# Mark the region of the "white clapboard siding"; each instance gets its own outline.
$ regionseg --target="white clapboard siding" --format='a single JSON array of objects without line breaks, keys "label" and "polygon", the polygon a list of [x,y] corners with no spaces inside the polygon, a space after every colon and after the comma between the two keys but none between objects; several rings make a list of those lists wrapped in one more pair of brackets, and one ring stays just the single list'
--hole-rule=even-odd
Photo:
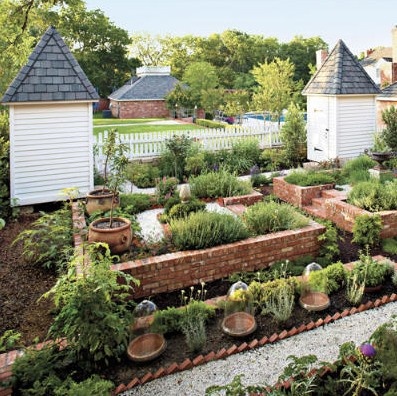
[{"label": "white clapboard siding", "polygon": [[85,102],[80,103],[36,104],[10,106],[10,156],[11,194],[12,204],[18,206],[50,202],[65,199],[61,192],[63,188],[76,187],[82,196],[93,188],[92,129],[92,104]]},{"label": "white clapboard siding", "polygon": [[[224,149],[231,149],[233,145],[241,139],[254,138],[258,140],[259,145],[263,148],[281,145],[278,123],[263,124],[253,127],[241,127],[222,129],[201,129],[181,131],[150,132],[129,134],[120,134],[120,140],[129,147],[127,154],[130,160],[156,157],[160,156],[164,149],[166,140],[170,139],[176,135],[183,135],[188,136],[197,142],[201,144],[202,149],[208,151],[214,151]],[[102,173],[104,163],[103,146],[107,136],[107,131],[100,133],[94,137],[94,144],[96,148],[95,159],[95,167]]]},{"label": "white clapboard siding", "polygon": [[372,95],[371,97],[361,97],[339,98],[337,110],[338,117],[337,128],[338,132],[337,139],[337,150],[339,158],[353,158],[363,153],[365,149],[370,149],[373,144],[373,137],[376,130],[376,113],[375,99]]}]

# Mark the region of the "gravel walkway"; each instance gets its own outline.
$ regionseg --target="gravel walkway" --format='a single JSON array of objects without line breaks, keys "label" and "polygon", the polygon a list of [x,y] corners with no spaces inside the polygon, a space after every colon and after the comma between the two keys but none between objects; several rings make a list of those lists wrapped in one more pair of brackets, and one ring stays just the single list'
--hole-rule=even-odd
[{"label": "gravel walkway", "polygon": [[242,353],[233,355],[223,360],[214,361],[201,366],[197,366],[190,370],[163,377],[132,389],[122,394],[124,396],[202,396],[209,385],[221,385],[230,383],[235,375],[240,374],[245,375],[242,379],[244,384],[274,384],[285,366],[289,355],[302,356],[315,353],[319,360],[332,362],[337,358],[340,345],[348,341],[353,341],[358,345],[366,341],[376,328],[383,323],[387,322],[393,315],[397,314],[397,301],[380,307],[349,316],[332,323],[281,341]]}]

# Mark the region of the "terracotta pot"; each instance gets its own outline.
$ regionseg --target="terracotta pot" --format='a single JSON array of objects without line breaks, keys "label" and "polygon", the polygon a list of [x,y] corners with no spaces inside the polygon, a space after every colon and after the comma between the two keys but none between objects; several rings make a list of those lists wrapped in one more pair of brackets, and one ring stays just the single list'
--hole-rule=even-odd
[{"label": "terracotta pot", "polygon": [[152,360],[156,358],[161,355],[164,351],[166,347],[166,341],[162,335],[155,333],[148,333],[139,336],[132,340],[129,345],[127,350],[127,354],[130,360],[137,362],[144,362]]},{"label": "terracotta pot", "polygon": [[383,286],[381,283],[380,285],[372,286],[367,286],[364,288],[364,292],[369,293],[373,293],[378,292],[382,290]]},{"label": "terracotta pot", "polygon": [[103,242],[108,244],[111,252],[114,254],[122,253],[130,249],[132,238],[131,222],[127,218],[115,217],[113,220],[112,228],[109,227],[110,223],[110,218],[101,218],[94,221],[89,225],[88,240],[90,242]]},{"label": "terracotta pot", "polygon": [[114,198],[112,192],[108,189],[100,189],[94,190],[89,192],[86,197],[86,210],[89,215],[96,211],[100,211],[105,212],[111,209],[112,203],[114,208],[119,206],[119,198],[117,194]]},{"label": "terracotta pot", "polygon": [[257,324],[254,316],[245,312],[241,311],[242,312],[236,312],[232,314],[225,317],[222,323],[222,329],[225,333],[234,337],[243,337],[248,335],[254,332],[257,328]]},{"label": "terracotta pot", "polygon": [[301,296],[299,301],[301,306],[309,311],[319,311],[324,310],[329,307],[330,303],[330,300],[327,294],[320,292],[312,292],[308,293],[303,296]]}]

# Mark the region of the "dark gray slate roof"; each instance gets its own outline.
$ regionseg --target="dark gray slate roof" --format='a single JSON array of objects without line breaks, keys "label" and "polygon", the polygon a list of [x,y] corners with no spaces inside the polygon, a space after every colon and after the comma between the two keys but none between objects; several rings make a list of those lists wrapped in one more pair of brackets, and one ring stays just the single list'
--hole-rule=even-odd
[{"label": "dark gray slate roof", "polygon": [[109,95],[109,98],[113,100],[126,101],[153,100],[164,100],[165,96],[180,82],[175,77],[168,75],[146,75],[139,77],[133,77],[130,81],[120,88]]},{"label": "dark gray slate roof", "polygon": [[2,103],[23,102],[64,101],[77,101],[98,100],[99,96],[85,74],[59,34],[54,27],[50,27],[45,33],[31,54],[26,65],[21,70],[8,88],[1,101]]},{"label": "dark gray slate roof", "polygon": [[397,82],[394,83],[382,89],[381,93],[377,98],[385,99],[390,98],[392,98],[397,99]]},{"label": "dark gray slate roof", "polygon": [[361,94],[365,95],[372,94],[379,94],[380,90],[341,39],[339,41],[316,73],[308,83],[302,92],[304,95],[313,94],[334,95]]}]

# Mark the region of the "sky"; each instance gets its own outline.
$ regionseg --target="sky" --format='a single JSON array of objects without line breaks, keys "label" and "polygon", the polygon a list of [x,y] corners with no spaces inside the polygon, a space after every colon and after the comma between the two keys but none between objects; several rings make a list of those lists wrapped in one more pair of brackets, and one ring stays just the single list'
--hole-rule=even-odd
[{"label": "sky", "polygon": [[397,23],[397,0],[391,0],[149,0],[86,0],[87,9],[91,10],[98,9],[102,10],[116,26],[123,28],[130,33],[149,33],[154,36],[161,35],[183,36],[189,34],[206,37],[213,33],[221,33],[229,28],[250,34],[257,34],[267,37],[276,37],[280,43],[288,42],[295,36],[311,37],[320,36],[329,46],[330,51],[341,38],[350,50],[357,55],[368,49],[380,46],[391,46],[391,30]]}]

